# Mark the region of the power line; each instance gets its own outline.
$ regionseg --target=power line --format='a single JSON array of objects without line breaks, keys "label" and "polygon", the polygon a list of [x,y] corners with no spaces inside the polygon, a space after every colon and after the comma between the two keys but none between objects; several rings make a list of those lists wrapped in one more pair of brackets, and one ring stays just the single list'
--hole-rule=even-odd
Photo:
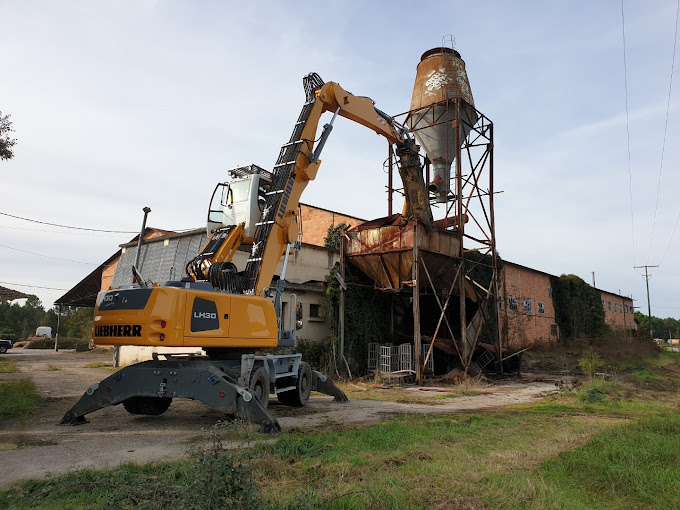
[{"label": "power line", "polygon": [[626,125],[627,139],[628,168],[629,182],[630,208],[633,261],[635,267],[635,236],[634,225],[633,202],[632,180],[631,165],[630,138],[629,120],[628,99],[627,76],[626,44],[625,39],[625,27],[624,4],[624,0],[621,0],[622,33],[623,45],[624,82],[625,94]]},{"label": "power line", "polygon": [[678,225],[680,222],[680,210],[676,219],[676,220],[672,233],[670,237],[668,245],[661,260],[659,264],[661,265],[667,254],[670,248],[677,229]]},{"label": "power line", "polygon": [[137,232],[131,231],[108,230],[91,228],[73,226],[57,224],[23,217],[18,216],[2,212],[0,212],[0,215],[2,215],[25,221],[64,228],[97,232],[129,234],[137,234]]},{"label": "power line", "polygon": [[24,250],[19,249],[1,244],[0,243],[0,247],[1,247],[19,252],[33,255],[51,259],[70,262],[88,265],[99,265],[94,263],[73,260],[50,256],[42,254]]},{"label": "power line", "polygon": [[24,287],[43,289],[52,290],[65,291],[69,289],[56,288],[39,286],[25,284],[21,284],[9,282],[0,281],[0,284]]},{"label": "power line", "polygon": [[650,243],[647,260],[650,260],[653,241],[658,208],[661,181],[664,157],[665,147],[669,115],[671,95],[673,79],[676,50],[678,27],[678,21],[680,13],[680,0],[678,0],[676,11],[676,19],[672,61],[669,84],[669,88],[667,102],[667,106],[664,130],[660,165],[655,207],[652,231],[651,232]]},{"label": "power line", "polygon": [[[0,225],[0,228],[7,229],[27,231],[48,233],[52,234],[65,235],[63,234],[71,235],[88,236],[92,237],[94,234],[91,232],[69,232],[50,230],[40,229],[36,229],[21,227],[16,227],[5,225]],[[103,238],[118,238],[119,236],[111,234],[96,234],[96,237]]]}]

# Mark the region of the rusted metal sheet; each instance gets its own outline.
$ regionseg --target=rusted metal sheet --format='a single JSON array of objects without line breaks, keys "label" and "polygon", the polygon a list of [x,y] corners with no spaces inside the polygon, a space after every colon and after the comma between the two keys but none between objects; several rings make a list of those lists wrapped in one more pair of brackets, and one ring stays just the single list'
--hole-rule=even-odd
[{"label": "rusted metal sheet", "polygon": [[460,53],[450,48],[438,47],[427,51],[421,56],[421,60],[417,67],[417,71],[410,109],[415,110],[442,101],[460,97],[474,107],[474,101],[466,71],[465,63],[462,59]]},{"label": "rusted metal sheet", "polygon": [[[457,233],[438,229],[427,236],[424,226],[412,220],[403,226],[395,225],[400,220],[395,216],[361,224],[347,232],[344,255],[374,281],[377,288],[388,290],[400,290],[407,284],[412,285],[412,275],[414,238],[417,238],[417,248],[426,265],[432,268],[432,278],[444,278],[454,272],[457,266],[460,249],[461,237]],[[427,281],[419,281],[420,286],[425,288]],[[417,229],[418,235],[414,235]]]},{"label": "rusted metal sheet", "polygon": [[[462,142],[466,139],[477,120],[477,116],[464,62],[458,52],[450,48],[441,47],[432,49],[424,53],[418,66],[411,103],[411,112],[407,119],[407,124],[433,164],[433,178],[428,184],[429,190],[435,194],[438,203],[446,203],[451,185],[450,167]],[[454,101],[463,102],[454,104]]]}]

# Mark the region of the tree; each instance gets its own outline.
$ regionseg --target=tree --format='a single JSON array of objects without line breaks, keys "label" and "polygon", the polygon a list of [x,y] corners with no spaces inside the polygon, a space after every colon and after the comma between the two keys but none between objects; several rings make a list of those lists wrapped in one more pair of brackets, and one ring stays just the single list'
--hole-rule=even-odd
[{"label": "tree", "polygon": [[2,116],[2,111],[0,111],[0,160],[9,160],[15,155],[12,148],[16,143],[16,139],[10,138],[10,133],[14,132],[12,125],[12,121],[10,119],[11,115]]},{"label": "tree", "polygon": [[[653,338],[669,339],[669,334],[674,338],[680,338],[680,321],[673,318],[668,318],[662,319],[652,315],[652,332]],[[645,314],[639,311],[635,311],[634,315],[636,320],[638,323],[638,331],[645,332],[650,332],[649,321],[649,317]]]}]

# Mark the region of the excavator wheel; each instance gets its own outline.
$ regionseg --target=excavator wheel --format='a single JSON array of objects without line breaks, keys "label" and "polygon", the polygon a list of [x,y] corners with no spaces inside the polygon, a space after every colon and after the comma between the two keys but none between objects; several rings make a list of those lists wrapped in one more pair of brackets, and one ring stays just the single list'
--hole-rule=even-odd
[{"label": "excavator wheel", "polygon": [[298,376],[295,389],[277,394],[277,398],[282,404],[295,407],[301,407],[307,404],[310,396],[312,384],[312,371],[310,366],[306,363],[302,362],[299,367]]},{"label": "excavator wheel", "polygon": [[123,404],[124,408],[131,414],[157,416],[163,414],[169,407],[172,401],[172,398],[157,397],[133,397],[124,401]]},{"label": "excavator wheel", "polygon": [[269,400],[269,380],[266,369],[263,367],[258,368],[252,373],[249,385],[249,390],[254,396],[258,398],[265,409],[267,408]]}]

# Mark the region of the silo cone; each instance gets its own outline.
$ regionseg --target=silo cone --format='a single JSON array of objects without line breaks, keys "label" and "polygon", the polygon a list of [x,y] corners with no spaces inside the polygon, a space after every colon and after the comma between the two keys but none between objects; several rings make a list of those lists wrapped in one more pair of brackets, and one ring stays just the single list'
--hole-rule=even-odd
[{"label": "silo cone", "polygon": [[456,135],[452,125],[456,115],[454,101],[444,102],[457,98],[461,98],[460,144],[464,141],[478,118],[465,68],[465,64],[458,52],[450,48],[441,47],[432,49],[424,53],[418,65],[408,121],[408,125],[433,165],[433,177],[428,185],[430,190],[435,194],[437,202],[445,202],[450,186],[450,169],[456,153]]}]

